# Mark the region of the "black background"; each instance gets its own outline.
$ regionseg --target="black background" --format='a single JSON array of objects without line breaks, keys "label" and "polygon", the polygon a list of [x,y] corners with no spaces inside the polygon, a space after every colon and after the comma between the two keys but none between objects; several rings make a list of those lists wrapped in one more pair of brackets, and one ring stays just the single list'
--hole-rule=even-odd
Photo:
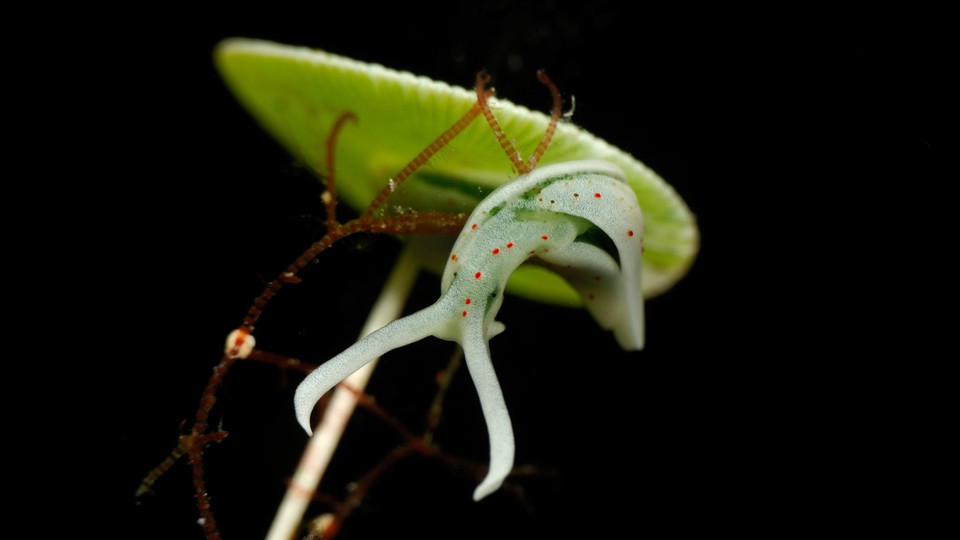
[{"label": "black background", "polygon": [[[547,69],[565,96],[576,95],[575,123],[631,153],[671,182],[699,219],[703,248],[687,279],[647,305],[647,349],[627,355],[586,314],[507,298],[500,317],[508,328],[490,344],[517,433],[517,461],[556,475],[521,480],[525,501],[501,492],[478,504],[469,499],[476,481],[428,460],[412,459],[385,476],[341,532],[344,539],[402,535],[423,538],[538,538],[558,534],[595,538],[614,534],[819,531],[826,520],[855,513],[857,495],[871,479],[857,439],[873,422],[851,395],[863,357],[859,333],[848,326],[865,275],[851,268],[873,233],[845,199],[852,190],[861,209],[906,171],[925,179],[944,156],[938,105],[947,96],[942,37],[934,27],[896,13],[839,14],[629,10],[606,1],[572,8],[559,3],[455,2],[430,8],[351,6],[245,10],[234,6],[217,15],[170,11],[125,16],[125,24],[89,36],[90,70],[70,79],[95,95],[87,127],[107,118],[113,135],[89,141],[99,179],[87,186],[86,196],[101,200],[88,215],[99,242],[74,263],[94,270],[83,305],[108,305],[110,316],[81,315],[97,329],[98,392],[111,406],[96,422],[106,425],[107,443],[96,444],[95,476],[110,470],[104,514],[107,537],[201,538],[187,467],[181,462],[140,501],[132,497],[140,479],[173,448],[183,420],[190,419],[227,333],[238,324],[252,297],[320,232],[319,184],[258,128],[222,85],[210,59],[214,45],[223,38],[239,35],[309,46],[468,87],[481,67],[493,73],[499,96],[546,112],[550,100],[534,77],[537,68]],[[298,379],[266,366],[240,365],[229,376],[214,417],[231,435],[206,453],[210,493],[224,538],[262,538],[306,439],[293,421],[291,395]],[[395,239],[367,237],[339,244],[272,303],[257,332],[264,349],[319,362],[351,345],[400,245]],[[369,389],[382,405],[417,430],[430,398],[434,375],[452,350],[450,343],[429,340],[398,352],[380,365]],[[350,428],[323,490],[336,496],[399,441],[379,420],[361,411]],[[485,461],[486,435],[471,382],[460,372],[437,443],[466,458]],[[409,307],[428,306],[440,290],[437,277],[423,275]]]}]

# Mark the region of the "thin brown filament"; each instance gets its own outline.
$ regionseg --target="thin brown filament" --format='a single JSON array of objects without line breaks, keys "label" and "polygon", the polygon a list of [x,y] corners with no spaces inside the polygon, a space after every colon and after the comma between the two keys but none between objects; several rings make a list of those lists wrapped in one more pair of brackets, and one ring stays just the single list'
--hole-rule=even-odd
[{"label": "thin brown filament", "polygon": [[476,77],[476,89],[478,97],[478,103],[488,124],[491,128],[498,142],[519,174],[525,174],[530,171],[527,166],[521,159],[518,153],[513,146],[507,139],[502,130],[498,122],[492,113],[486,100],[483,96],[488,94],[484,87],[490,80],[490,76],[484,71],[480,71]]},{"label": "thin brown filament", "polygon": [[533,170],[536,166],[542,156],[550,145],[562,112],[562,100],[560,92],[556,86],[543,70],[539,70],[537,73],[538,80],[550,90],[553,100],[550,122],[540,142],[537,147],[529,158],[527,164],[528,171]]},{"label": "thin brown filament", "polygon": [[353,220],[346,225],[341,225],[335,222],[333,229],[327,232],[321,239],[314,243],[306,250],[276,278],[268,283],[264,289],[254,300],[240,326],[248,333],[252,334],[265,306],[277,294],[284,284],[298,282],[297,275],[308,263],[338,240],[352,233],[343,230],[357,220]]},{"label": "thin brown filament", "polygon": [[326,164],[327,178],[326,182],[327,186],[323,201],[326,208],[326,218],[327,230],[331,231],[337,226],[336,213],[337,202],[335,166],[335,162],[334,155],[337,141],[340,132],[347,121],[358,123],[358,119],[355,113],[348,111],[337,118],[337,119],[326,142]]},{"label": "thin brown filament", "polygon": [[478,101],[455,123],[432,142],[395,175],[377,195],[361,216],[360,220],[367,220],[372,218],[373,214],[382,208],[393,191],[398,187],[435,154],[463,131],[477,116],[486,102],[486,98],[493,94],[489,92],[478,92]]},{"label": "thin brown filament", "polygon": [[279,291],[285,284],[299,282],[298,274],[321,253],[343,238],[361,232],[392,234],[441,234],[452,235],[462,229],[467,215],[442,212],[423,212],[412,215],[401,215],[365,220],[361,217],[342,224],[335,224],[334,228],[313,244],[288,266],[284,272],[267,284],[263,291],[254,300],[242,322],[241,326],[247,333],[252,334],[265,306]]}]

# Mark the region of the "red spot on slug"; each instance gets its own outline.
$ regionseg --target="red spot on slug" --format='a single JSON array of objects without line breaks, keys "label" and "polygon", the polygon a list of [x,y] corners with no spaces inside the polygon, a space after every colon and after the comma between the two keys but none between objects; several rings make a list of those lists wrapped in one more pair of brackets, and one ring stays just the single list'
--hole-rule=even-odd
[{"label": "red spot on slug", "polygon": [[594,194],[594,197],[599,199],[600,197],[601,199],[601,194],[598,192]]},{"label": "red spot on slug", "polygon": [[475,277],[475,279],[480,279],[482,274],[480,273],[482,272],[476,272]]},{"label": "red spot on slug", "polygon": [[547,235],[543,235],[541,236],[542,240],[548,240],[548,236]]},{"label": "red spot on slug", "polygon": [[495,254],[499,254],[500,251],[499,248],[495,248],[492,250],[492,254],[497,255]]},{"label": "red spot on slug", "polygon": [[467,311],[465,310],[463,311],[462,312],[462,316],[465,317],[466,317],[467,313]]},{"label": "red spot on slug", "polygon": [[452,253],[451,258],[452,261],[456,261],[457,259],[457,255]]},{"label": "red spot on slug", "polygon": [[509,242],[506,246],[508,249],[513,247],[514,246],[513,242]]},{"label": "red spot on slug", "polygon": [[468,305],[471,304],[471,300],[470,298],[466,298],[465,303],[466,304]]},{"label": "red spot on slug", "polygon": [[471,230],[475,230],[477,228],[477,224],[476,223],[472,224],[471,229]]},{"label": "red spot on slug", "polygon": [[528,253],[532,255],[533,253],[534,255],[536,251],[534,250],[532,250]]}]

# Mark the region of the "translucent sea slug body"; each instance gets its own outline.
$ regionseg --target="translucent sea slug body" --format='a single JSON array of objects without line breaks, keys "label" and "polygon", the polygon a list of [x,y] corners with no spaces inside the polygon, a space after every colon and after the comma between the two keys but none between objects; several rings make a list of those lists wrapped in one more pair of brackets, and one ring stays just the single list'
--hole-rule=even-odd
[{"label": "translucent sea slug body", "polygon": [[640,289],[643,243],[643,216],[633,190],[624,182],[624,174],[617,166],[601,161],[578,161],[544,166],[496,189],[474,209],[452,250],[442,278],[440,298],[435,304],[394,322],[365,337],[312,372],[297,389],[295,403],[297,418],[304,429],[311,433],[310,413],[323,394],[362,366],[389,351],[431,335],[462,344],[468,368],[477,389],[489,434],[491,459],[489,473],[473,493],[476,501],[498,489],[513,467],[514,439],[508,411],[490,358],[488,340],[505,329],[495,318],[503,301],[503,291],[510,273],[530,258],[563,276],[581,295],[588,310],[603,328],[612,330],[619,344],[629,351],[643,348],[643,297]]}]

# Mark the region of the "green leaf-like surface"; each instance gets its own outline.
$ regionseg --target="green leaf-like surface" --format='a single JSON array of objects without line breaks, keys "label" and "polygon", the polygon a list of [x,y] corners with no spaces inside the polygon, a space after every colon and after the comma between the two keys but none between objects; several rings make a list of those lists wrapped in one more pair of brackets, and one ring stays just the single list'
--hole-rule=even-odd
[{"label": "green leaf-like surface", "polygon": [[[321,175],[326,165],[326,140],[337,117],[351,110],[360,120],[344,128],[336,145],[337,191],[342,200],[357,210],[365,208],[386,182],[423,149],[475,104],[476,93],[458,87],[317,50],[248,39],[232,39],[222,42],[215,51],[216,63],[229,87],[248,110],[288,150]],[[606,159],[622,168],[640,203],[645,219],[643,294],[649,298],[668,289],[686,273],[698,249],[699,237],[695,218],[676,192],[661,178],[629,154],[568,123],[561,123],[541,164],[587,159]],[[468,213],[490,191],[517,176],[485,121],[480,116],[393,195],[389,204],[416,211],[439,210]],[[496,98],[490,104],[506,135],[525,157],[536,147],[549,122],[549,116]],[[535,300],[562,305],[580,305],[579,297],[561,278],[539,267],[521,267],[511,278],[507,291]]]}]

